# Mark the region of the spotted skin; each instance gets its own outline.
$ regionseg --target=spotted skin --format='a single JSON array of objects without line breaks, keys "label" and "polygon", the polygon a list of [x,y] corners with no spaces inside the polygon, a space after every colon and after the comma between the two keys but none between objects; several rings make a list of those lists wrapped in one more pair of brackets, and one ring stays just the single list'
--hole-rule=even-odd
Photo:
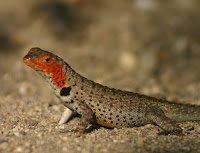
[{"label": "spotted skin", "polygon": [[141,126],[147,124],[155,124],[163,129],[164,133],[169,134],[182,134],[182,129],[175,123],[190,120],[200,120],[200,106],[187,104],[183,104],[171,102],[164,100],[155,98],[140,94],[107,87],[87,79],[76,72],[62,59],[54,54],[36,47],[31,49],[28,53],[23,59],[24,63],[36,70],[40,74],[46,79],[53,89],[56,95],[61,101],[64,105],[72,111],[78,113],[82,115],[79,128],[79,130],[83,133],[91,121],[97,122],[99,124],[106,127],[115,128],[130,127]]}]

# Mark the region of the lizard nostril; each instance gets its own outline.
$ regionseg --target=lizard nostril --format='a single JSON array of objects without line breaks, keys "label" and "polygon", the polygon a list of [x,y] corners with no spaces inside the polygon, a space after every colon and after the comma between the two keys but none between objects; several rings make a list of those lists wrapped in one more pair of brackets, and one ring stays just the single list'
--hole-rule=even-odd
[{"label": "lizard nostril", "polygon": [[31,59],[30,55],[25,55],[23,59],[23,61],[27,61]]}]

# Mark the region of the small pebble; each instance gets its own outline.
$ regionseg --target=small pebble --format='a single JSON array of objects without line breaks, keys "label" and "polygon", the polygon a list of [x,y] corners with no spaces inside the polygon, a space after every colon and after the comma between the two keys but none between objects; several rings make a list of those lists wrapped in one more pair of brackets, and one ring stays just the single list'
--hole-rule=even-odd
[{"label": "small pebble", "polygon": [[42,119],[42,121],[40,123],[41,125],[46,126],[48,125],[48,121],[46,119]]},{"label": "small pebble", "polygon": [[2,139],[1,141],[0,139],[0,144],[3,143],[7,143],[8,141],[9,140]]},{"label": "small pebble", "polygon": [[10,130],[14,127],[12,125],[8,123],[8,124],[5,125],[6,129]]},{"label": "small pebble", "polygon": [[17,147],[16,151],[18,152],[22,152],[23,150],[21,147]]},{"label": "small pebble", "polygon": [[8,135],[9,134],[9,130],[8,129],[4,129],[3,132],[4,135]]},{"label": "small pebble", "polygon": [[28,119],[27,122],[28,125],[31,126],[37,126],[38,122],[38,121],[32,119]]},{"label": "small pebble", "polygon": [[122,52],[119,60],[119,64],[123,70],[129,71],[133,69],[136,64],[136,59],[135,55],[130,52],[126,51]]},{"label": "small pebble", "polygon": [[22,131],[20,131],[19,134],[24,136],[24,135],[28,134],[26,132]]}]

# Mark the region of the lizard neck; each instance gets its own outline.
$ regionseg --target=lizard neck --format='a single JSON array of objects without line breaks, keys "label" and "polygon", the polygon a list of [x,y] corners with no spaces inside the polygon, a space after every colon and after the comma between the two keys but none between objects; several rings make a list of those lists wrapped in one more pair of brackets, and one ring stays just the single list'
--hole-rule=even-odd
[{"label": "lizard neck", "polygon": [[68,102],[72,100],[70,99],[73,99],[75,95],[75,92],[79,91],[83,92],[86,97],[88,94],[87,90],[92,88],[90,88],[94,82],[89,80],[82,76],[71,68],[66,62],[64,62],[62,70],[64,75],[65,81],[64,80],[65,84],[60,88],[56,87],[56,85],[50,81],[50,84],[54,90],[58,98],[59,97],[63,102]]},{"label": "lizard neck", "polygon": [[[82,83],[80,82],[80,78],[84,78],[81,75],[76,72],[65,62],[64,61],[62,68],[62,72],[64,80],[62,85],[63,86],[56,86],[58,85],[54,83],[56,82],[52,82],[52,79],[48,80],[47,80],[53,89],[57,96],[58,97],[62,100],[60,101],[70,101],[72,97],[70,95],[71,90],[81,85]],[[62,75],[58,75],[60,76],[57,76],[57,78],[58,78]],[[57,79],[59,80],[63,80],[63,79]]]},{"label": "lizard neck", "polygon": [[51,66],[48,70],[51,72],[46,73],[42,71],[37,71],[49,84],[52,88],[58,97],[61,89],[65,87],[71,86],[73,82],[73,80],[76,80],[76,76],[78,75],[67,63],[63,61],[62,63],[56,63],[55,65],[51,65]]}]

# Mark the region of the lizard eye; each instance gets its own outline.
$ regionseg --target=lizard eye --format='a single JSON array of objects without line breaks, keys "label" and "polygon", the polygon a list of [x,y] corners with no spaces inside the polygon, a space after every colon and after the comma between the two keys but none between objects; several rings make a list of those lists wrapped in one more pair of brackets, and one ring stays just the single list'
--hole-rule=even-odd
[{"label": "lizard eye", "polygon": [[48,63],[50,60],[50,58],[46,58],[45,61]]}]

